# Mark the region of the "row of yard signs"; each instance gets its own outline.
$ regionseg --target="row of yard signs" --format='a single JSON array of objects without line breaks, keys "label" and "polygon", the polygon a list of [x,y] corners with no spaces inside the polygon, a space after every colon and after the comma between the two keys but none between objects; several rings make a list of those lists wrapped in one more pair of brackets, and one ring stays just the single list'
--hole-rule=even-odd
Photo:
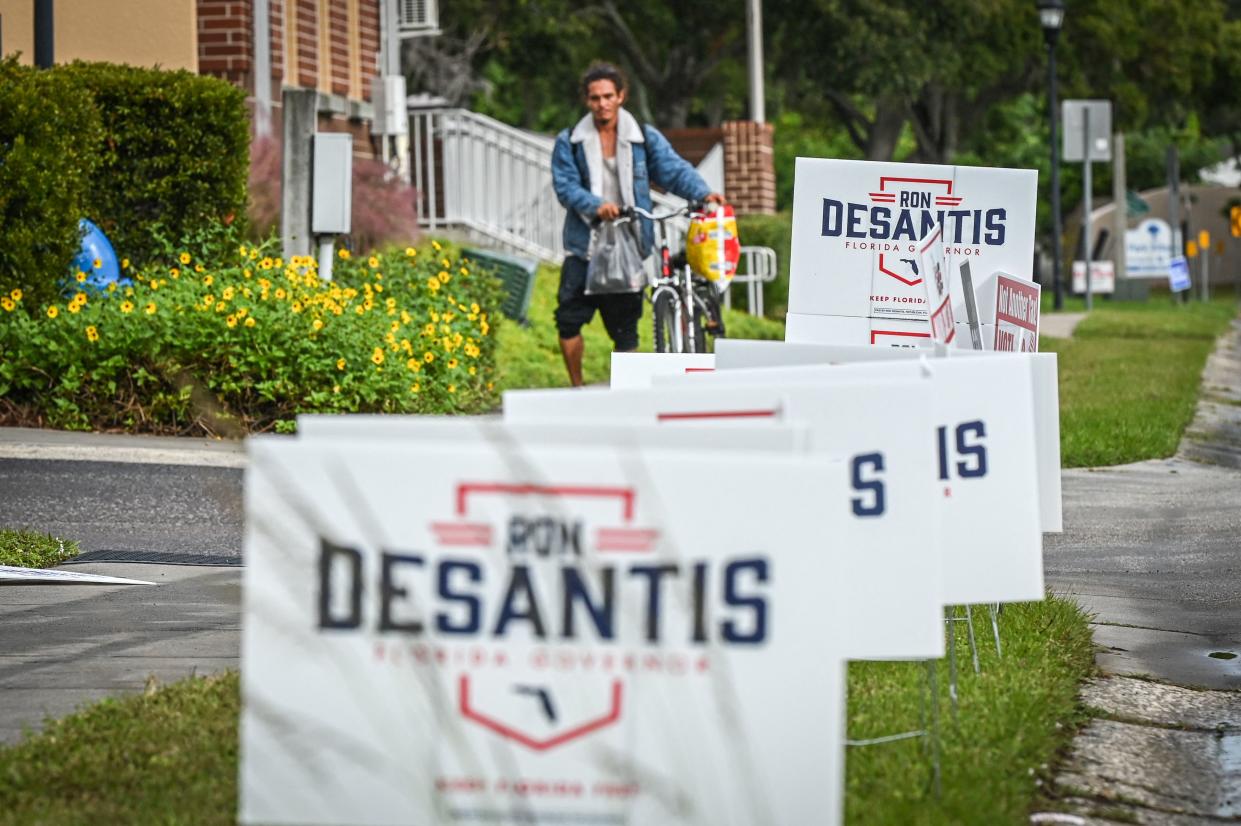
[{"label": "row of yard signs", "polygon": [[[851,341],[783,342],[720,341],[711,356],[615,354],[610,389],[506,392],[502,418],[302,417],[298,437],[251,439],[248,472],[240,815],[244,823],[826,823],[842,822],[846,664],[850,660],[932,659],[945,655],[945,607],[1042,599],[1042,532],[1060,530],[1055,354],[1037,354],[1037,286],[1004,274],[976,296],[991,352],[959,349],[958,320],[936,326],[937,350],[854,346]],[[954,209],[988,180],[974,171],[966,188],[945,187],[955,218],[912,239],[919,271],[944,286],[920,284],[924,328],[929,310],[967,318],[954,287],[949,238],[998,233],[1014,244],[1009,206]],[[817,293],[807,277],[871,283],[874,269],[818,271],[794,269],[793,287],[802,300]],[[876,187],[894,214],[900,191],[884,173]],[[840,227],[863,220],[841,201]],[[919,168],[900,180],[935,175]]]}]

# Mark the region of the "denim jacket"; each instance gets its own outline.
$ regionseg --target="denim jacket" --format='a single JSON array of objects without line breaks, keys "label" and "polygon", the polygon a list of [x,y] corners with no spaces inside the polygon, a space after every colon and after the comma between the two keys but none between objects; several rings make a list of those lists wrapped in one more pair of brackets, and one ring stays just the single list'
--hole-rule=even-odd
[{"label": "denim jacket", "polygon": [[[702,200],[711,192],[710,187],[690,164],[678,155],[663,135],[651,125],[642,126],[622,108],[618,115],[617,163],[623,206],[635,206],[651,211],[650,182],[688,200]],[[574,128],[561,131],[557,137],[552,155],[552,179],[557,198],[566,209],[562,242],[567,254],[587,259],[591,237],[590,224],[602,202],[600,176],[603,161],[601,143],[591,115],[587,114]],[[653,224],[647,219],[641,219],[642,256],[649,255],[653,245]]]}]

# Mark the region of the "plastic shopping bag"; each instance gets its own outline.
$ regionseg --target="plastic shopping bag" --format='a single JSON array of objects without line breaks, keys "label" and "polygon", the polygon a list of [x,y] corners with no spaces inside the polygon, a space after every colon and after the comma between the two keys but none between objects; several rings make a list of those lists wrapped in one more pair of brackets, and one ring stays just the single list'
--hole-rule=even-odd
[{"label": "plastic shopping bag", "polygon": [[686,251],[688,263],[694,272],[712,282],[721,291],[728,286],[736,273],[740,256],[740,246],[735,216],[732,206],[708,206],[704,212],[692,214],[686,242]]},{"label": "plastic shopping bag", "polygon": [[605,222],[597,229],[592,243],[586,281],[585,294],[592,295],[632,293],[640,291],[645,283],[644,261],[641,255],[636,223],[629,220]]}]

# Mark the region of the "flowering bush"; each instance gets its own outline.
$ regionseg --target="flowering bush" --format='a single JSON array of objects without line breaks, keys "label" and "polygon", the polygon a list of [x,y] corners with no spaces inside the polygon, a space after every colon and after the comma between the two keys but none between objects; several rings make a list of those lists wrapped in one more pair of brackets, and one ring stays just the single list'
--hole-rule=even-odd
[{"label": "flowering bush", "polygon": [[172,267],[127,272],[133,281],[95,294],[84,288],[63,301],[31,308],[18,288],[0,298],[0,421],[67,428],[236,435],[243,431],[285,430],[294,414],[312,412],[472,412],[494,406],[494,315],[500,296],[498,283],[434,242],[420,249],[394,249],[362,259],[340,250],[332,282],[322,282],[312,257],[281,261],[269,241],[257,246],[230,245],[228,254],[204,261],[183,250]]}]

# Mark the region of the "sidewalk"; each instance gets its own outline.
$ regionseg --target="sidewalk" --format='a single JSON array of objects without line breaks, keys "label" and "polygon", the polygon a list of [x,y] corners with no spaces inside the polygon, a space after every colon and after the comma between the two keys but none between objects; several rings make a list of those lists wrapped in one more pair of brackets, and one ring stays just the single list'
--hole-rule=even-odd
[{"label": "sidewalk", "polygon": [[142,690],[150,677],[165,682],[239,666],[241,569],[236,567],[102,563],[72,565],[73,570],[155,582],[154,586],[64,585],[0,586],[0,726],[0,743],[16,742],[25,728],[38,728],[45,716],[64,716],[82,704],[120,693]]}]

